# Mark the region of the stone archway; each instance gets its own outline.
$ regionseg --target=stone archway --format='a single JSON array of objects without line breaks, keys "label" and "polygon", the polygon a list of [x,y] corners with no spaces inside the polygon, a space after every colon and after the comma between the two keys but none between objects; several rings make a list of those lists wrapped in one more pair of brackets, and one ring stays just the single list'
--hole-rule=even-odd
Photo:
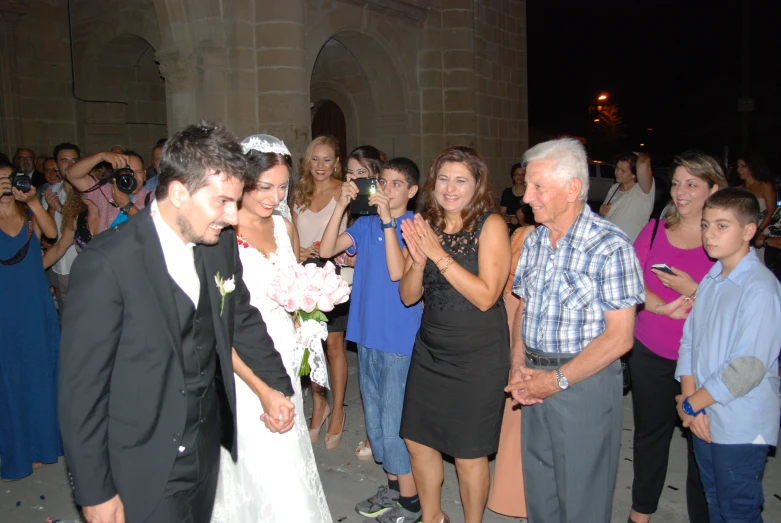
[{"label": "stone archway", "polygon": [[330,37],[320,49],[312,66],[310,89],[310,99],[315,105],[326,98],[336,103],[344,111],[346,130],[345,154],[358,145],[371,144],[386,152],[387,156],[412,155],[411,133],[405,98],[407,91],[395,68],[391,59],[377,40],[366,34],[351,30],[344,30]]},{"label": "stone archway", "polygon": [[135,34],[125,33],[113,37],[96,56],[92,67],[83,79],[83,91],[85,116],[83,132],[86,149],[92,151],[106,150],[114,145],[119,144],[147,155],[157,140],[167,136],[165,86],[155,59],[155,50],[147,40]]}]

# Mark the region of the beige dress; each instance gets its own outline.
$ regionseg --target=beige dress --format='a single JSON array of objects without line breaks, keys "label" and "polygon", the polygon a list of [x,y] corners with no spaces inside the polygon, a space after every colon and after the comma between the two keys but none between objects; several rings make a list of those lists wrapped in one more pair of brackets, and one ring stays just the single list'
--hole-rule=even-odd
[{"label": "beige dress", "polygon": [[[527,517],[522,466],[521,437],[521,410],[519,406],[513,406],[512,400],[508,395],[505,405],[499,444],[495,465],[494,475],[489,494],[487,507],[494,512],[511,517]],[[520,301],[511,291],[515,270],[520,257],[522,245],[529,232],[533,231],[534,227],[518,228],[513,234],[511,250],[512,254],[510,273],[503,296],[507,312],[509,328],[512,332],[514,318]]]}]

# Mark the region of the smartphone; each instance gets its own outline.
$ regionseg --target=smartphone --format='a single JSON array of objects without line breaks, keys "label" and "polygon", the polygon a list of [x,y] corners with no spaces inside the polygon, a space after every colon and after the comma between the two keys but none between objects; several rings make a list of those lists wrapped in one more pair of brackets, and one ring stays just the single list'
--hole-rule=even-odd
[{"label": "smartphone", "polygon": [[664,264],[654,264],[653,263],[652,268],[668,274],[671,275],[675,276],[676,274],[675,273],[668,265]]},{"label": "smartphone", "polygon": [[368,201],[370,196],[376,192],[379,183],[377,178],[358,178],[352,180],[358,188],[358,195],[350,204],[350,212],[354,215],[375,215],[378,213],[376,205],[369,205]]}]

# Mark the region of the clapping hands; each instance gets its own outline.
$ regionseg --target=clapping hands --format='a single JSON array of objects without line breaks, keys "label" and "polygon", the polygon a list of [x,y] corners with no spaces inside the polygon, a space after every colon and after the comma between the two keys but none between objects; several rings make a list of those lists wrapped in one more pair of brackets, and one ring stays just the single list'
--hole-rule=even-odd
[{"label": "clapping hands", "polygon": [[428,222],[420,214],[416,214],[413,220],[405,220],[401,223],[402,233],[405,242],[414,263],[418,265],[425,265],[427,259],[431,259],[435,263],[447,255],[440,243],[438,235],[435,234]]}]

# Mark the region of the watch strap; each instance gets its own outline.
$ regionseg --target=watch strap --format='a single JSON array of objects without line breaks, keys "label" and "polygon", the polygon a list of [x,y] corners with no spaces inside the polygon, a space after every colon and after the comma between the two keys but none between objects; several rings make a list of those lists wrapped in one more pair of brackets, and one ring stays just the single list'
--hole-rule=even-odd
[{"label": "watch strap", "polygon": [[386,223],[381,223],[381,229],[386,229],[395,228],[397,223],[395,218],[392,218],[390,222]]}]

